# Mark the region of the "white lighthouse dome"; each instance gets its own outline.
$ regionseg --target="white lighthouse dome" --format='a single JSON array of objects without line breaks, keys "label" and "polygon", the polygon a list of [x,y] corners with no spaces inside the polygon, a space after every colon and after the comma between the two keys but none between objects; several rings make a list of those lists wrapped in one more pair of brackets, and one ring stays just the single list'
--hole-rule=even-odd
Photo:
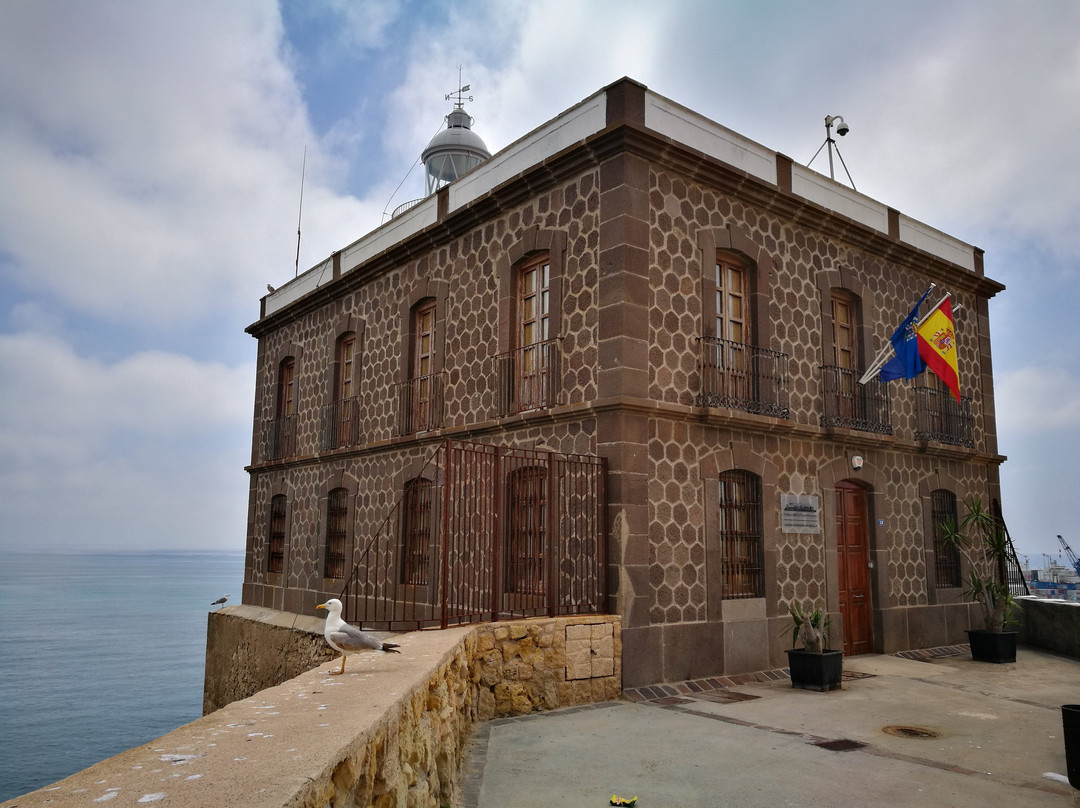
[{"label": "white lighthouse dome", "polygon": [[427,171],[426,186],[426,193],[430,194],[447,184],[455,180],[491,156],[482,139],[471,129],[472,119],[462,107],[458,105],[446,118],[448,127],[436,134],[422,153],[422,160]]}]

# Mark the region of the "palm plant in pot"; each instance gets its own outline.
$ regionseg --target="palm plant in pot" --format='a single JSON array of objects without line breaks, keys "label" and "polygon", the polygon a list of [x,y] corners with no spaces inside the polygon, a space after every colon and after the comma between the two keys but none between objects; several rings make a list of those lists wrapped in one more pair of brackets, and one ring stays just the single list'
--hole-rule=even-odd
[{"label": "palm plant in pot", "polygon": [[[792,687],[823,692],[841,688],[842,674],[842,651],[828,649],[830,619],[820,605],[804,610],[802,604],[794,601],[789,604],[789,612],[794,624],[792,635],[792,649],[787,650]],[[803,645],[800,649],[793,647],[799,642]]]},{"label": "palm plant in pot", "polygon": [[958,525],[950,520],[940,526],[944,540],[957,548],[966,562],[969,571],[964,588],[965,595],[980,606],[985,628],[967,630],[973,658],[977,660],[1002,663],[1016,661],[1017,631],[1006,628],[1015,622],[1019,609],[1010,592],[1005,573],[1005,565],[1009,556],[1009,543],[1000,519],[984,508],[981,498],[975,496],[965,501],[965,513]]}]

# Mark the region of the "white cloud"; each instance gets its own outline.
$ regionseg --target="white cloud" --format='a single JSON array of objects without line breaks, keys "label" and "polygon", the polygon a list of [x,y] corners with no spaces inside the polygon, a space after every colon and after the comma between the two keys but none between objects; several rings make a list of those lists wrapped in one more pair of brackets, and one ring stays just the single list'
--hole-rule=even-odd
[{"label": "white cloud", "polygon": [[0,543],[9,544],[37,535],[43,546],[71,546],[72,536],[93,534],[99,547],[135,546],[152,534],[169,546],[208,547],[222,543],[226,527],[234,544],[242,541],[243,466],[248,456],[253,388],[254,366],[229,367],[156,351],[142,352],[110,364],[78,356],[68,345],[46,334],[0,335],[0,370],[5,380],[0,431],[0,485],[8,502]]},{"label": "white cloud", "polygon": [[995,392],[998,421],[1001,429],[1018,437],[1039,433],[1056,433],[1060,435],[1074,429],[1080,435],[1080,379],[1069,375],[1061,367],[1045,366],[1028,366],[998,372],[995,376]]},{"label": "white cloud", "polygon": [[280,21],[275,7],[264,3],[186,3],[178,4],[19,4],[6,8],[0,36],[0,104],[5,110],[0,127],[0,173],[6,180],[0,203],[0,240],[9,256],[10,280],[33,293],[50,295],[74,309],[140,323],[173,323],[206,310],[249,309],[267,281],[278,283],[293,269],[301,160],[305,144],[310,144],[304,256],[324,257],[346,240],[345,225],[365,214],[355,200],[320,191],[320,165],[328,163],[311,133],[299,88],[282,61]]},{"label": "white cloud", "polygon": [[[1080,4],[961,0],[951,4],[789,3],[767,11],[752,3],[601,1],[411,3],[333,0],[283,6],[309,27],[287,45],[280,7],[269,0],[163,0],[153,3],[5,0],[0,11],[0,279],[22,302],[7,313],[0,357],[13,382],[0,389],[6,421],[0,428],[5,478],[20,494],[4,510],[0,534],[34,535],[33,518],[58,525],[56,530],[147,535],[162,514],[190,534],[212,533],[177,504],[220,502],[200,509],[231,520],[244,506],[253,369],[187,358],[167,340],[195,342],[203,355],[219,356],[237,344],[216,335],[249,323],[268,282],[280,287],[294,272],[301,161],[307,147],[301,272],[377,226],[400,179],[441,124],[460,65],[476,99],[467,105],[479,134],[494,151],[623,75],[804,163],[822,143],[824,114],[843,114],[853,130],[839,145],[860,191],[987,250],[987,273],[1011,286],[992,307],[1000,444],[1010,458],[1003,471],[1007,513],[1012,499],[1040,534],[1056,508],[1029,481],[1076,488],[1076,352],[1043,357],[1056,373],[1030,367],[1032,307],[1057,346],[1080,341],[1080,328],[1066,303],[1078,295],[1080,206],[1066,162],[1080,136]],[[421,194],[424,179],[415,168],[393,205]],[[308,118],[318,108],[320,137]],[[242,514],[229,539],[243,535]]]}]

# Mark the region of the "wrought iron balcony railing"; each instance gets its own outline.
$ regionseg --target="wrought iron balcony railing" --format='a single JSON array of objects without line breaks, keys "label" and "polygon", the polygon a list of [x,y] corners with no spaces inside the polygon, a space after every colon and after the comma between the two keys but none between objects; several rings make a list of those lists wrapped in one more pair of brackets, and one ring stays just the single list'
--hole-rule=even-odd
[{"label": "wrought iron balcony railing", "polygon": [[823,427],[841,427],[881,434],[892,434],[890,399],[887,386],[875,378],[864,385],[858,383],[864,371],[834,366],[821,366],[824,403],[822,421]]},{"label": "wrought iron balcony railing", "polygon": [[974,447],[974,421],[970,398],[962,397],[958,402],[950,392],[928,387],[919,387],[914,389],[915,395],[917,418],[916,440],[931,441],[970,448]]},{"label": "wrought iron balcony railing", "polygon": [[296,436],[297,416],[295,414],[287,416],[271,419],[266,424],[264,435],[264,459],[269,461],[294,456],[296,448]]},{"label": "wrought iron balcony railing", "polygon": [[703,336],[699,341],[699,359],[701,387],[698,397],[698,406],[726,407],[779,418],[788,418],[786,379],[787,354],[746,344]]},{"label": "wrought iron balcony railing", "polygon": [[397,385],[398,413],[398,434],[407,435],[437,429],[443,425],[445,380],[441,372],[413,378]]},{"label": "wrought iron balcony railing", "polygon": [[323,405],[321,424],[321,449],[325,451],[354,446],[362,442],[360,426],[360,400],[358,396]]},{"label": "wrought iron balcony railing", "polygon": [[507,415],[531,410],[548,408],[557,404],[561,386],[561,366],[559,344],[557,338],[529,345],[494,357],[496,384],[496,405],[498,415]]}]

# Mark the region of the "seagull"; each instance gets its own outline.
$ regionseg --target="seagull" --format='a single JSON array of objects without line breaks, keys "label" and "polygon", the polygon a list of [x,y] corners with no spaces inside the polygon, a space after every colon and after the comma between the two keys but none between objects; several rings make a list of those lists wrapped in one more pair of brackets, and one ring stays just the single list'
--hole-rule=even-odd
[{"label": "seagull", "polygon": [[224,604],[228,599],[231,596],[227,594],[226,595],[216,600],[211,603],[212,606],[220,606]]},{"label": "seagull", "polygon": [[341,671],[330,671],[331,674],[337,675],[344,674],[346,655],[368,650],[375,650],[387,653],[399,653],[397,644],[385,642],[348,624],[341,618],[342,602],[335,598],[316,606],[317,609],[326,609],[328,613],[325,621],[324,636],[328,644],[342,655]]}]

